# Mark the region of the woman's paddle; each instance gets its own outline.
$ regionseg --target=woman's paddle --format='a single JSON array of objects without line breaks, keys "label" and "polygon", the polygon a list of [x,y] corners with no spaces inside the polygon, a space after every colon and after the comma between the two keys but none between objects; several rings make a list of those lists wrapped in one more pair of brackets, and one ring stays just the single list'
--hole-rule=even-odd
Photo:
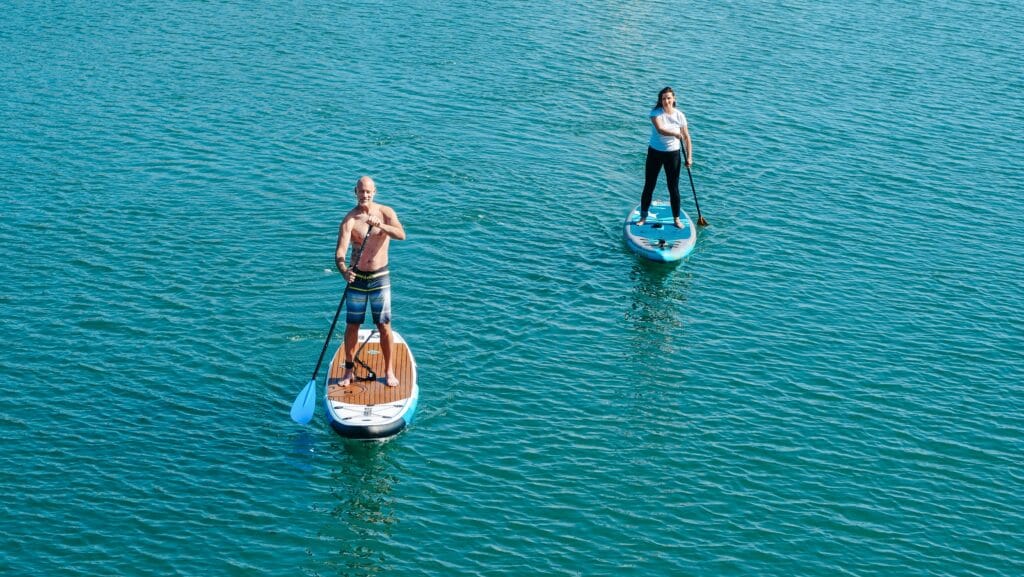
[{"label": "woman's paddle", "polygon": [[[312,419],[316,406],[316,378],[323,359],[347,296],[348,286],[346,281],[346,287],[341,298],[328,333],[311,378],[293,402],[290,413],[292,419],[296,422],[305,425]],[[361,244],[353,259],[353,267],[358,264],[364,247],[373,227],[369,226]]]},{"label": "woman's paddle", "polygon": [[[708,226],[709,224],[704,218],[701,214],[693,179],[692,177],[692,173],[689,166],[687,164],[686,167],[688,174],[694,199],[698,217],[697,224],[700,226]],[[684,152],[685,154],[685,147]],[[685,160],[684,163],[685,166]]]}]

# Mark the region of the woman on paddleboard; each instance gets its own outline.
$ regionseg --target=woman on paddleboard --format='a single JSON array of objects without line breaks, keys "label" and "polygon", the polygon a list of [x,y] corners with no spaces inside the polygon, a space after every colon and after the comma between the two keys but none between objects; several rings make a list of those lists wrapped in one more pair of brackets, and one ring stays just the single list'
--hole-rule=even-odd
[{"label": "woman on paddleboard", "polygon": [[685,164],[689,168],[692,164],[692,147],[685,115],[675,107],[676,103],[675,93],[671,87],[665,87],[659,92],[658,102],[649,114],[653,126],[649,143],[645,167],[645,182],[642,194],[639,225],[645,224],[660,170],[665,169],[674,224],[678,229],[683,227],[680,217],[680,205],[679,182],[681,166],[681,143],[685,144],[684,149],[686,153]]}]

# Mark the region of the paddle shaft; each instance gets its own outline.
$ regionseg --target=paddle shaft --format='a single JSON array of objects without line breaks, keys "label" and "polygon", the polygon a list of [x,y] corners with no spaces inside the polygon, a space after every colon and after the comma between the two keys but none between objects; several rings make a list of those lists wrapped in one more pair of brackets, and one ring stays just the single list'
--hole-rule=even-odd
[{"label": "paddle shaft", "polygon": [[683,162],[686,167],[696,208],[698,217],[698,224],[704,227],[707,223],[706,220],[702,217],[692,175],[689,165],[686,164],[685,159],[686,150],[683,146],[683,154],[684,152]]},{"label": "paddle shaft", "polygon": [[[346,299],[348,291],[348,283],[346,280],[346,286],[333,319],[326,339],[323,346],[310,381],[315,381],[335,328]],[[354,267],[358,264],[365,245],[373,227],[369,226],[365,235],[363,241],[354,257],[352,266]]]}]

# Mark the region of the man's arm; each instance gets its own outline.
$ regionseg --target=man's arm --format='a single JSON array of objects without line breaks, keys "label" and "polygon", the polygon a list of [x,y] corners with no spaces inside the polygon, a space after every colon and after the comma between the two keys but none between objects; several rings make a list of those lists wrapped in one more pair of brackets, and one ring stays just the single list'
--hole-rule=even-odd
[{"label": "man's arm", "polygon": [[339,226],[338,241],[337,239],[335,262],[340,273],[347,278],[348,268],[346,262],[346,257],[350,243],[352,219],[346,217]]},{"label": "man's arm", "polygon": [[405,240],[406,236],[402,225],[399,220],[395,211],[389,207],[382,207],[382,211],[383,219],[371,218],[366,222],[382,231],[390,237],[396,240]]}]

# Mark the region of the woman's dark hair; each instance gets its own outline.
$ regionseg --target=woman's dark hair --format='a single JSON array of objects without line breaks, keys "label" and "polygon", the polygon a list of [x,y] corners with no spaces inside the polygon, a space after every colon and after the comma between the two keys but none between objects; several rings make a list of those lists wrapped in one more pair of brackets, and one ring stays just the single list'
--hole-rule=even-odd
[{"label": "woman's dark hair", "polygon": [[675,93],[672,88],[667,86],[660,91],[658,95],[658,100],[654,107],[652,107],[652,110],[661,107],[662,96],[667,93],[672,93],[675,97]]}]

